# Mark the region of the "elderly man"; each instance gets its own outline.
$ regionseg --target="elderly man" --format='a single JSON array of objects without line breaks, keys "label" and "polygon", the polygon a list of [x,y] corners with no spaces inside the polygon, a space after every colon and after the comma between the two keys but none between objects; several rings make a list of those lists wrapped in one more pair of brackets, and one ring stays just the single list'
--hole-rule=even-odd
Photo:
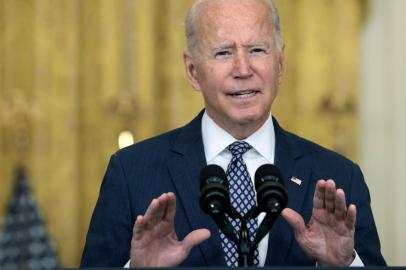
[{"label": "elderly man", "polygon": [[[254,206],[243,205],[242,201],[256,201],[252,181],[256,170],[261,164],[272,163],[280,167],[285,177],[297,181],[286,181],[289,198],[288,207],[284,209],[270,233],[260,243],[254,254],[254,265],[325,265],[338,266],[361,265],[385,265],[370,206],[369,193],[358,166],[341,156],[283,130],[271,115],[271,108],[284,74],[284,45],[280,35],[279,18],[273,2],[262,0],[204,0],[195,2],[186,17],[186,35],[189,49],[183,55],[188,78],[193,87],[204,95],[205,109],[188,125],[122,150],[113,155],[106,173],[91,223],[82,260],[82,266],[122,266],[129,261],[130,267],[197,266],[238,266],[238,257],[235,246],[216,226],[214,222],[199,208],[199,173],[206,164],[217,164],[224,168],[230,181],[231,204],[237,209]],[[237,171],[244,175],[238,185],[230,174]],[[258,220],[254,219],[250,226],[256,228]]]}]

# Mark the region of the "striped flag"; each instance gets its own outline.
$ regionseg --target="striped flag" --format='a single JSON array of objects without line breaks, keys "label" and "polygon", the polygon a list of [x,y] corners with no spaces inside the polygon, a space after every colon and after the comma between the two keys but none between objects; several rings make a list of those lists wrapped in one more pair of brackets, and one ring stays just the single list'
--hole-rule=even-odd
[{"label": "striped flag", "polygon": [[56,269],[60,267],[52,244],[47,235],[46,229],[30,189],[24,168],[18,168],[16,174],[14,191],[6,214],[4,230],[0,237],[0,269],[10,270],[13,269],[35,270],[46,269]]}]

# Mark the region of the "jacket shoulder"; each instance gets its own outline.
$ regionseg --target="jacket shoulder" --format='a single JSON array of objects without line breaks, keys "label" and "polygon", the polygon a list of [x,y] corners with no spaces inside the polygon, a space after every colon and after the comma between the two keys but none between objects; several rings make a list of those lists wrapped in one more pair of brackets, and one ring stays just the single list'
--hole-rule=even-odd
[{"label": "jacket shoulder", "polygon": [[325,168],[325,167],[331,169],[331,165],[335,165],[332,167],[344,168],[342,167],[348,168],[352,167],[356,164],[353,161],[341,154],[336,152],[310,140],[304,138],[289,132],[285,131],[286,136],[288,141],[290,141],[297,149],[301,149],[303,156],[308,159],[312,160],[316,167],[320,169]]}]

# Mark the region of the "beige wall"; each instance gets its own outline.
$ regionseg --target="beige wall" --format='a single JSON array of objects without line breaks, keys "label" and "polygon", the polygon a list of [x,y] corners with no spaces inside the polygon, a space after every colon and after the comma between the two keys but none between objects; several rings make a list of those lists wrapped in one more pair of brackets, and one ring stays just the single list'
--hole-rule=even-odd
[{"label": "beige wall", "polygon": [[392,0],[388,1],[376,0],[371,0],[369,15],[362,40],[362,88],[360,101],[361,119],[360,151],[363,169],[371,192],[373,209],[380,235],[384,255],[389,265],[406,265],[406,183],[405,179],[406,169],[406,53],[406,0]]}]

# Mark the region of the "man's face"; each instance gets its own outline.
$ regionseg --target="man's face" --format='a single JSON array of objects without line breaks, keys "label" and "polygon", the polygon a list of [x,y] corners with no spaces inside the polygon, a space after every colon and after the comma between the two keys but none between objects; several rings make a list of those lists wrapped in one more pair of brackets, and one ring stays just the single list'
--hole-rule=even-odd
[{"label": "man's face", "polygon": [[283,77],[283,50],[278,51],[272,22],[268,13],[268,9],[262,1],[252,0],[220,0],[204,2],[200,8],[196,27],[198,40],[197,51],[192,55],[186,52],[185,59],[188,76],[194,88],[202,92],[204,97],[207,112],[216,123],[233,134],[233,128],[253,127],[252,133],[262,125],[268,117],[272,103],[276,96],[278,87]]}]

